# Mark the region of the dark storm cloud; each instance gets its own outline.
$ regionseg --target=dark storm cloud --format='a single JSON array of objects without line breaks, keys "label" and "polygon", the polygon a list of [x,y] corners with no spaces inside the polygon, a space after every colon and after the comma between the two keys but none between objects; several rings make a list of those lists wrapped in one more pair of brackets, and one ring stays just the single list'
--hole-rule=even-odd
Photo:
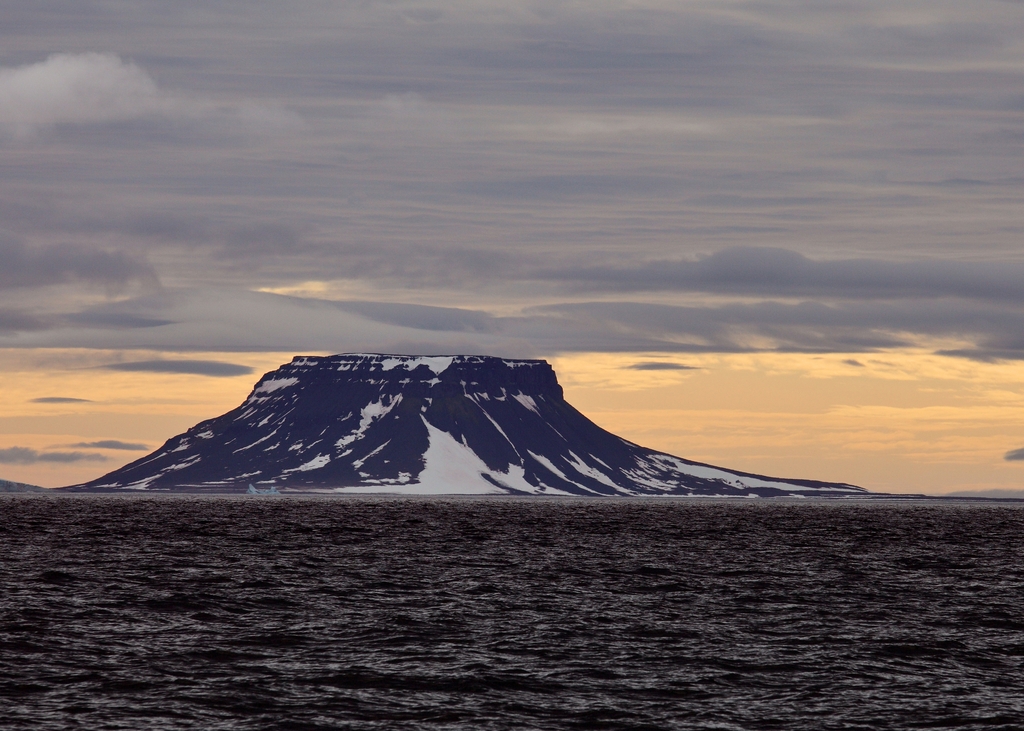
[{"label": "dark storm cloud", "polygon": [[8,448],[0,449],[0,463],[7,464],[29,465],[40,463],[54,463],[63,464],[81,462],[90,462],[105,461],[106,457],[98,453],[74,452],[41,452],[28,448],[15,446]]},{"label": "dark storm cloud", "polygon": [[1004,460],[1009,461],[1024,461],[1024,448],[1008,451],[1004,456]]},{"label": "dark storm cloud", "polygon": [[211,376],[216,377],[228,377],[249,374],[253,372],[252,368],[247,366],[217,361],[195,360],[154,360],[130,362],[114,363],[101,366],[102,369],[119,371]]},{"label": "dark storm cloud", "polygon": [[87,399],[68,397],[40,397],[31,400],[32,403],[55,404],[86,403],[91,403],[91,401]]},{"label": "dark storm cloud", "polygon": [[125,442],[117,440],[100,440],[91,442],[82,442],[70,445],[72,447],[100,449],[114,450],[143,451],[150,449],[147,445],[140,443]]}]

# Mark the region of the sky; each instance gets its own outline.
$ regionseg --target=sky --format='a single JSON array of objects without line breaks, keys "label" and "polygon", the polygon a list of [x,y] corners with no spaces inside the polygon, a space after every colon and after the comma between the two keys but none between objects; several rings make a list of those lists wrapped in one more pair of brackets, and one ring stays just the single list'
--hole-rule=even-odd
[{"label": "sky", "polygon": [[1018,0],[854,0],[499,2],[7,0],[0,25],[0,477],[52,487],[91,479],[138,457],[191,425],[237,406],[261,374],[299,355],[349,352],[474,353],[549,359],[571,403],[607,429],[646,446],[722,466],[778,476],[844,481],[891,493],[1021,489],[1024,457],[1024,4]]}]

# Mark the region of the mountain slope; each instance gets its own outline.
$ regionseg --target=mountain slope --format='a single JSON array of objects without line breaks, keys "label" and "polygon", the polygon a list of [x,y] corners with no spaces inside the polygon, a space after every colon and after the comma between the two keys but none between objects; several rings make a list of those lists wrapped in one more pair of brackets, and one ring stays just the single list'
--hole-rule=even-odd
[{"label": "mountain slope", "polygon": [[866,492],[850,485],[800,480],[783,480],[721,469],[646,449],[603,430],[566,403],[551,365],[540,360],[510,360],[481,356],[414,357],[371,354],[352,354],[323,357],[300,357],[261,378],[243,405],[222,416],[203,422],[164,444],[154,453],[94,481],[64,489],[78,491],[164,490],[187,491],[245,491],[249,483],[291,491],[340,492],[397,492],[409,494],[698,495],[744,496],[815,495],[844,496]]}]

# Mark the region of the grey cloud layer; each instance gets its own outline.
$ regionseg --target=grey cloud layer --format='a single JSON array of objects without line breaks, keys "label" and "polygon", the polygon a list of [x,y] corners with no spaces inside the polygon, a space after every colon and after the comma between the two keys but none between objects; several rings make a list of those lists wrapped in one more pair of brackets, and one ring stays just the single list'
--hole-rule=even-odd
[{"label": "grey cloud layer", "polygon": [[156,274],[147,262],[131,254],[119,251],[108,251],[86,246],[77,246],[68,244],[34,247],[12,237],[0,237],[0,289],[26,288],[73,282],[81,282],[107,287],[122,288],[134,281],[156,282]]},{"label": "grey cloud layer", "polygon": [[[0,39],[0,342],[9,345],[220,349],[490,348],[517,353],[573,349],[860,350],[949,339],[948,354],[988,359],[1020,356],[1024,283],[1022,197],[1024,160],[1024,18],[1019,3],[932,0],[750,3],[692,2],[493,3],[489,2],[176,2],[74,0],[7,2]],[[241,291],[313,281],[353,282],[388,302],[285,300]],[[432,308],[401,303],[448,298],[468,306]],[[493,299],[522,314],[494,316]],[[189,288],[202,294],[189,303],[174,293]]]},{"label": "grey cloud layer", "polygon": [[[173,351],[248,351],[341,352],[362,351],[424,353],[476,352],[512,356],[531,356],[573,351],[664,352],[867,352],[900,347],[927,347],[933,342],[958,343],[963,347],[936,351],[942,354],[979,360],[1024,359],[1024,306],[1017,302],[947,299],[844,300],[791,302],[760,300],[682,305],[629,301],[590,301],[540,305],[524,308],[517,314],[497,315],[478,310],[382,302],[318,300],[236,290],[210,289],[206,290],[174,290],[100,306],[75,318],[75,325],[59,325],[49,329],[0,337],[0,346],[128,348]],[[106,368],[124,371],[230,376],[251,372],[247,367],[219,361],[169,359],[108,364]],[[641,369],[687,368],[680,364],[650,360],[634,366]]]},{"label": "grey cloud layer", "polygon": [[739,247],[727,249],[696,260],[657,260],[638,265],[563,268],[537,272],[536,276],[569,283],[581,289],[607,289],[626,292],[659,291],[701,292],[747,296],[820,297],[839,299],[893,299],[958,297],[967,299],[1008,300],[1024,304],[1024,262],[988,262],[937,260],[890,261],[875,259],[813,260],[799,253],[778,248]]}]

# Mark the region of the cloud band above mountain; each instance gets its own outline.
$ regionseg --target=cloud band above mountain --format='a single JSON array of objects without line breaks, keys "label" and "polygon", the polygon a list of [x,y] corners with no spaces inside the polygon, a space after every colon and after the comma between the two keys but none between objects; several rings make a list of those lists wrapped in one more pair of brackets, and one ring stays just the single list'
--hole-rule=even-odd
[{"label": "cloud band above mountain", "polygon": [[[483,310],[368,301],[335,301],[220,289],[216,290],[166,290],[158,295],[132,298],[86,310],[47,329],[0,335],[0,343],[9,347],[80,347],[146,349],[161,351],[397,352],[442,353],[463,352],[533,355],[578,351],[651,352],[867,352],[895,348],[930,348],[944,355],[985,360],[1024,359],[1024,308],[1009,299],[963,300],[948,298],[863,299],[821,301],[750,298],[677,305],[625,300],[589,300],[538,305],[496,315]],[[230,376],[251,372],[247,367],[225,362],[169,359],[113,363],[103,367],[122,371]]]}]

